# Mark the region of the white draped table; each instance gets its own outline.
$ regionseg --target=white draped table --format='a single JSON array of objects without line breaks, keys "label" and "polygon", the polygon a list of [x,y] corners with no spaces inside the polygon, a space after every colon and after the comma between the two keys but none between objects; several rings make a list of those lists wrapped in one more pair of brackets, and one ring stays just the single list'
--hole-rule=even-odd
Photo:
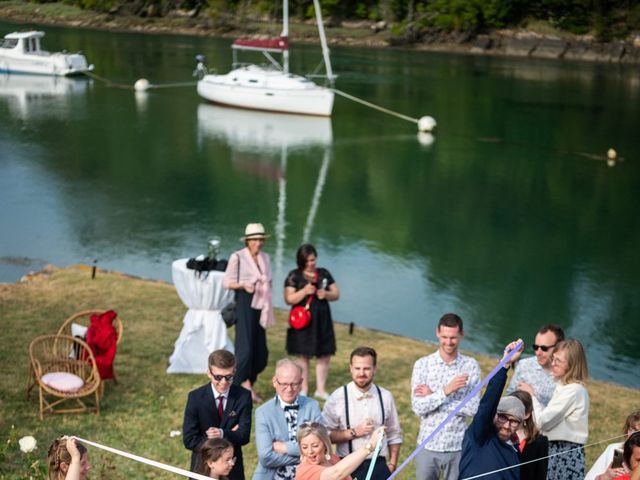
[{"label": "white draped table", "polygon": [[169,360],[170,364],[166,373],[206,373],[208,356],[212,351],[223,348],[233,352],[233,345],[228,337],[226,327],[220,313],[222,308],[233,299],[234,291],[223,288],[223,282],[224,272],[212,271],[199,274],[186,267],[187,259],[180,259],[172,262],[172,277],[174,285],[180,298],[189,309],[184,318],[182,330],[175,344],[174,351]]}]

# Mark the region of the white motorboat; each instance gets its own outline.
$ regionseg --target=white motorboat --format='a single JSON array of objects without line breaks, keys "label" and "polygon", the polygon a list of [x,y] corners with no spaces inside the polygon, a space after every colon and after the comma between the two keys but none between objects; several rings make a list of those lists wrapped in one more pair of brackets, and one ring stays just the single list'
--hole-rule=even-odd
[{"label": "white motorboat", "polygon": [[45,34],[41,31],[26,31],[24,32],[14,32],[6,35],[0,43],[0,72],[47,75],[60,76],[68,76],[82,74],[93,70],[93,65],[88,65],[86,58],[80,53],[51,53],[41,49],[41,39]]},{"label": "white motorboat", "polygon": [[[278,112],[323,116],[331,116],[334,100],[334,92],[329,88],[321,86],[306,78],[289,72],[288,29],[288,0],[283,1],[283,30],[279,38],[262,40],[236,40],[232,46],[234,57],[234,69],[225,75],[206,74],[198,81],[197,91],[200,96],[214,103],[241,108]],[[332,71],[318,0],[314,0],[314,4],[327,78],[331,83],[335,78]],[[261,51],[270,62],[269,66],[247,65],[239,65],[236,56],[238,50]],[[282,64],[275,60],[271,53],[282,53]]]}]

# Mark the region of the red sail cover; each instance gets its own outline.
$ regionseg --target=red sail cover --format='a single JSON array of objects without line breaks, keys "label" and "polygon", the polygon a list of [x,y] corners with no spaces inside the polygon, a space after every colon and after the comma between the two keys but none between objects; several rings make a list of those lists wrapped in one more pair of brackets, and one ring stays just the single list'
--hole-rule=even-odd
[{"label": "red sail cover", "polygon": [[110,310],[100,314],[95,314],[91,315],[90,322],[86,335],[86,341],[94,354],[100,375],[103,380],[114,378],[113,369],[113,363],[115,358],[117,345],[117,331],[113,324],[113,320],[117,317],[117,312]]},{"label": "red sail cover", "polygon": [[233,48],[251,50],[283,51],[288,49],[288,37],[281,36],[277,38],[261,39],[238,39],[234,41]]}]

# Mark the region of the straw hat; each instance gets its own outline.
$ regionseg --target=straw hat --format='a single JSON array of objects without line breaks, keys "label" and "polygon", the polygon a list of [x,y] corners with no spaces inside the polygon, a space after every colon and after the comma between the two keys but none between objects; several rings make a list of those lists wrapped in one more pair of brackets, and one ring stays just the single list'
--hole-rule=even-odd
[{"label": "straw hat", "polygon": [[260,223],[250,223],[246,225],[245,231],[245,235],[239,239],[242,241],[245,241],[251,239],[265,239],[269,237],[265,232],[264,226]]}]

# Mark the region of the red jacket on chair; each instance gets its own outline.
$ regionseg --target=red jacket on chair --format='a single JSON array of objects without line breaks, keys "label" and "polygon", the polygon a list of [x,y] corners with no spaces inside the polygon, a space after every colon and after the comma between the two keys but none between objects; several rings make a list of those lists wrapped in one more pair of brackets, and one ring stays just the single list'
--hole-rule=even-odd
[{"label": "red jacket on chair", "polygon": [[117,317],[117,312],[110,310],[98,315],[96,314],[91,315],[90,322],[86,335],[86,342],[90,347],[94,355],[100,375],[101,379],[114,379],[113,364],[115,358],[117,345],[117,331],[113,324],[113,320]]}]

